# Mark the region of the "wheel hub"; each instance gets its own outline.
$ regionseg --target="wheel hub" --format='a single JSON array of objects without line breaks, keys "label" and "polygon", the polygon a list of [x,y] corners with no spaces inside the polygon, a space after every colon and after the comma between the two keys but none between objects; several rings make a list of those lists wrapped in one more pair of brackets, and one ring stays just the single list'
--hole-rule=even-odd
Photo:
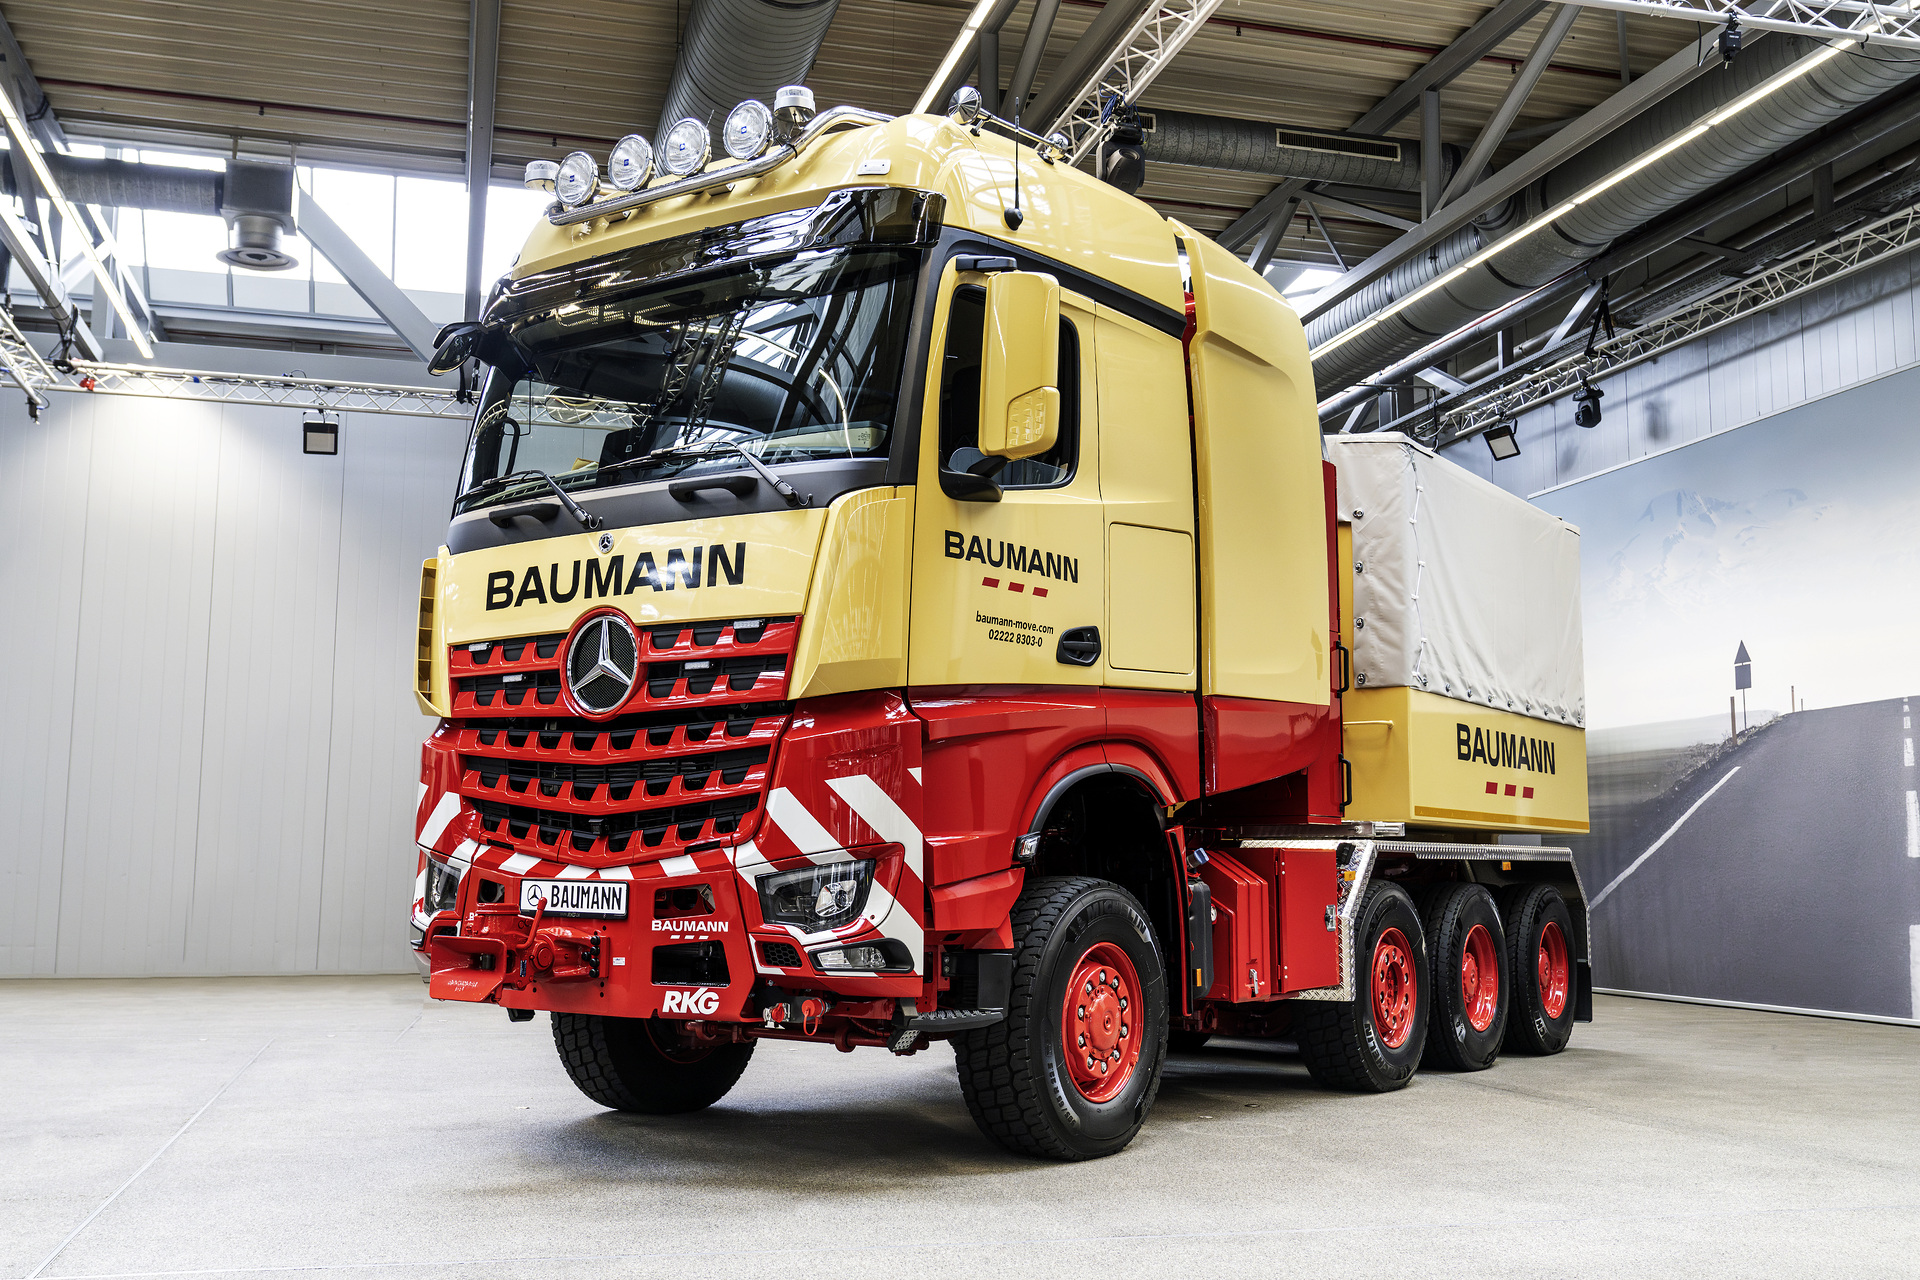
[{"label": "wheel hub", "polygon": [[1121,1092],[1140,1058],[1139,1010],[1140,984],[1130,959],[1118,945],[1103,942],[1091,946],[1074,966],[1066,991],[1061,1021],[1064,1057],[1073,1086],[1089,1101],[1104,1102]]},{"label": "wheel hub", "polygon": [[1564,1011],[1569,997],[1570,981],[1569,953],[1565,936],[1557,922],[1549,921],[1542,930],[1537,959],[1538,975],[1541,1004],[1548,1018],[1557,1020]]},{"label": "wheel hub", "polygon": [[1466,1019],[1475,1032],[1485,1032],[1490,1028],[1498,1011],[1500,976],[1498,953],[1490,931],[1483,925],[1475,924],[1468,933],[1463,945],[1461,961],[1461,980],[1463,1003]]},{"label": "wheel hub", "polygon": [[1376,942],[1371,969],[1371,1005],[1374,1027],[1381,1041],[1390,1049],[1397,1049],[1405,1044],[1411,1033],[1416,1001],[1416,989],[1411,947],[1401,930],[1388,927]]}]

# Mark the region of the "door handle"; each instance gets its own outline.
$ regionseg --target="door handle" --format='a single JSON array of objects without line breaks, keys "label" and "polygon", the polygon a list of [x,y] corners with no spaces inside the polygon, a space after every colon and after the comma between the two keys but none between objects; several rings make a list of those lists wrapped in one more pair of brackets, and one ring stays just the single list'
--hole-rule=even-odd
[{"label": "door handle", "polygon": [[1101,641],[1097,627],[1085,626],[1070,629],[1062,633],[1057,646],[1056,658],[1059,663],[1080,666],[1092,666],[1098,661],[1101,651]]}]

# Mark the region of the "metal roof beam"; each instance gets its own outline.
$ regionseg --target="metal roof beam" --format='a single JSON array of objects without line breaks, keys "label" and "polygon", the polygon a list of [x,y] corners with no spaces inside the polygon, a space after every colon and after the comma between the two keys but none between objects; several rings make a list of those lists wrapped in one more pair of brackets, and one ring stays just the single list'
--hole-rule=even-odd
[{"label": "metal roof beam", "polygon": [[385,274],[306,191],[298,192],[298,227],[307,240],[330,260],[345,279],[421,360],[426,360],[434,353],[437,329],[397,284]]},{"label": "metal roof beam", "polygon": [[484,298],[482,277],[488,191],[492,164],[498,65],[501,0],[470,0],[468,126],[466,161],[468,205],[465,291],[463,315],[468,320],[477,319]]},{"label": "metal roof beam", "polygon": [[[1419,106],[1422,92],[1443,87],[1478,62],[1546,7],[1546,0],[1503,0],[1349,126],[1350,133],[1384,133]],[[1216,237],[1224,247],[1237,248],[1253,237],[1280,207],[1306,190],[1306,182],[1292,180],[1278,185]]]},{"label": "metal roof beam", "polygon": [[1570,30],[1579,13],[1577,6],[1564,5],[1551,19],[1511,81],[1502,101],[1487,121],[1435,206],[1442,207],[1468,190],[1477,182],[1560,45]]},{"label": "metal roof beam", "polygon": [[1316,192],[1312,197],[1312,203],[1324,210],[1342,213],[1365,220],[1402,230],[1410,229],[1417,225],[1414,221],[1367,206],[1335,197],[1322,192]]},{"label": "metal roof beam", "polygon": [[1058,13],[1060,0],[1037,0],[1015,68],[1001,105],[995,112],[1010,118],[1022,113],[1032,88],[1040,61]]},{"label": "metal roof beam", "polygon": [[1709,49],[1703,58],[1687,46],[1629,86],[1618,91],[1524,155],[1487,178],[1429,218],[1365,260],[1319,294],[1312,309],[1301,316],[1303,322],[1315,318],[1397,267],[1465,227],[1484,210],[1514,195],[1604,135],[1643,112],[1702,73],[1721,66],[1717,49]]}]

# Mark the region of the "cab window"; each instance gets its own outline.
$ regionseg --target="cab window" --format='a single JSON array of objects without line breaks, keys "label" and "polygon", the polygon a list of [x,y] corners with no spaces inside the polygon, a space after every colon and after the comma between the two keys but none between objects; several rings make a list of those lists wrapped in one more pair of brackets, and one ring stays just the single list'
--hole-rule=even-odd
[{"label": "cab window", "polygon": [[[940,458],[944,467],[958,448],[978,448],[981,352],[983,346],[986,290],[967,284],[956,289],[950,307],[940,387]],[[1059,387],[1061,395],[1061,421],[1055,446],[1043,454],[1009,463],[994,478],[1002,489],[1059,487],[1072,481],[1077,457],[1080,398],[1080,363],[1078,334],[1073,324],[1062,316],[1059,337]]]}]

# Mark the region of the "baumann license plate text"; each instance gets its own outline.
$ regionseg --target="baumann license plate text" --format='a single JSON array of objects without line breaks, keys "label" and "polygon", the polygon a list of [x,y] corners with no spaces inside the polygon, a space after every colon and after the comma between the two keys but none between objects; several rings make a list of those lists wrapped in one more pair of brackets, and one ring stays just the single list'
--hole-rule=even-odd
[{"label": "baumann license plate text", "polygon": [[628,912],[628,884],[595,880],[530,880],[521,881],[520,912],[531,915],[544,899],[547,915],[621,919],[626,919]]}]

